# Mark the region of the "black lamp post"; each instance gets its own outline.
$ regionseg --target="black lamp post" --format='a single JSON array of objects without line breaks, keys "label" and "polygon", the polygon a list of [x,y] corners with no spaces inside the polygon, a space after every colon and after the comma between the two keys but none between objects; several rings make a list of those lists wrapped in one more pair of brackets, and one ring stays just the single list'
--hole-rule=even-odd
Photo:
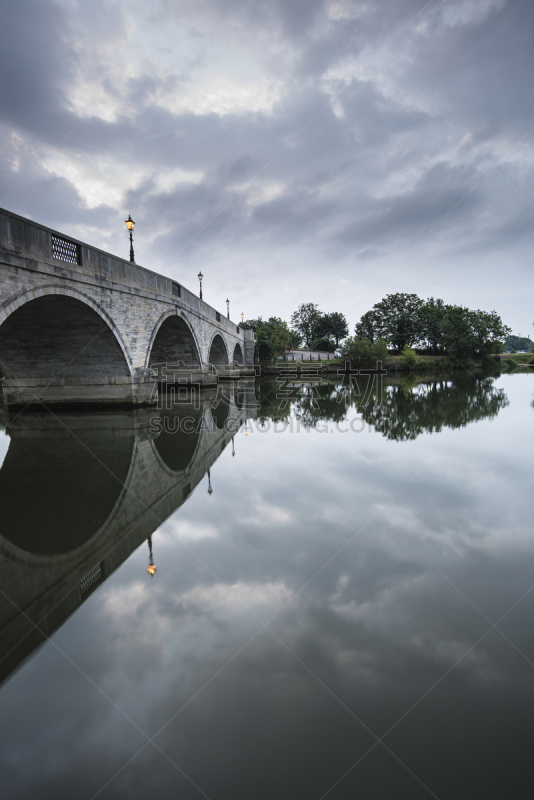
[{"label": "black lamp post", "polygon": [[202,280],[204,276],[203,275],[200,270],[200,273],[199,271],[198,276],[200,284],[200,291],[199,296],[201,300],[203,296],[202,293]]},{"label": "black lamp post", "polygon": [[129,216],[125,223],[129,231],[130,241],[130,263],[135,261],[134,257],[133,242],[133,231],[135,224],[130,215]]},{"label": "black lamp post", "polygon": [[208,479],[208,495],[209,493],[210,497],[213,492],[213,490],[211,486],[211,480],[209,467],[207,471]]},{"label": "black lamp post", "polygon": [[243,323],[244,318],[244,314],[242,311],[241,313],[241,322]]},{"label": "black lamp post", "polygon": [[149,555],[149,565],[146,571],[150,574],[151,578],[157,571],[154,562],[152,550],[152,543],[151,536],[148,537]]},{"label": "black lamp post", "polygon": [[229,310],[230,303],[229,299],[226,300],[227,308],[227,318],[230,319],[230,315]]}]

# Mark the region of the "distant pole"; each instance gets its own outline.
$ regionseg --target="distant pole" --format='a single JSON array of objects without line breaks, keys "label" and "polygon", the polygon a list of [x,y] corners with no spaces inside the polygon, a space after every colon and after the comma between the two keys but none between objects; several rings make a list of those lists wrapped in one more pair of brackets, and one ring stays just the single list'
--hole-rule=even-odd
[{"label": "distant pole", "polygon": [[197,277],[199,278],[200,288],[199,296],[202,301],[203,296],[202,289],[202,280],[204,276],[203,275],[200,270]]},{"label": "distant pole", "polygon": [[230,319],[230,315],[229,310],[230,303],[229,299],[226,300],[227,308],[227,318]]}]

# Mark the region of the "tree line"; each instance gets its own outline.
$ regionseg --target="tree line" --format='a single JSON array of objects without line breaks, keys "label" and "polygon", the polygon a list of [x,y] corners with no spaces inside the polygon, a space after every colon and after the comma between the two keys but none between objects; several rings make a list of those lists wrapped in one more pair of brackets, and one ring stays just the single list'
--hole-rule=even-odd
[{"label": "tree line", "polygon": [[273,316],[266,320],[261,317],[254,319],[246,320],[241,327],[254,330],[256,340],[256,348],[259,360],[264,361],[270,360],[285,352],[298,349],[304,344],[307,348],[333,353],[344,338],[348,336],[349,328],[345,316],[339,312],[324,313],[319,310],[318,304],[308,303],[302,303],[291,317],[291,329],[282,318]]},{"label": "tree line", "polygon": [[484,358],[493,352],[503,352],[503,342],[512,330],[504,324],[496,311],[487,312],[456,305],[447,304],[442,300],[431,297],[424,301],[415,294],[396,293],[388,295],[362,316],[355,328],[356,337],[373,343],[379,340],[384,341],[387,347],[400,354],[406,346],[415,349],[422,354],[447,355],[460,360],[475,357]]},{"label": "tree line", "polygon": [[415,294],[397,293],[388,295],[362,315],[354,330],[354,336],[348,338],[349,328],[345,316],[339,312],[323,313],[315,303],[302,303],[291,316],[291,327],[279,317],[270,317],[267,321],[260,317],[244,322],[242,327],[254,330],[259,361],[270,360],[283,353],[304,345],[310,349],[333,352],[341,346],[342,356],[360,361],[383,360],[389,352],[401,353],[407,348],[417,350],[420,354],[445,355],[460,360],[472,358],[485,358],[492,353],[504,351],[503,342],[511,335],[511,329],[503,323],[496,311],[487,312],[456,305],[447,304],[441,299],[430,298],[423,300]]}]

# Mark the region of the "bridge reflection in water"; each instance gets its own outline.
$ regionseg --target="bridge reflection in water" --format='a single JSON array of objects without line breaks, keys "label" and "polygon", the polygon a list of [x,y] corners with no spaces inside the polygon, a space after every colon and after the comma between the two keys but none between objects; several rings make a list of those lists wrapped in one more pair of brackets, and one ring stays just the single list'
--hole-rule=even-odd
[{"label": "bridge reflection in water", "polygon": [[3,520],[0,544],[3,591],[0,596],[0,681],[4,680],[78,608],[92,592],[140,546],[185,501],[246,420],[256,416],[254,381],[241,380],[202,390],[181,390],[180,396],[162,397],[163,410],[143,409],[121,412],[20,414],[6,420],[10,443],[0,473],[0,498]]}]

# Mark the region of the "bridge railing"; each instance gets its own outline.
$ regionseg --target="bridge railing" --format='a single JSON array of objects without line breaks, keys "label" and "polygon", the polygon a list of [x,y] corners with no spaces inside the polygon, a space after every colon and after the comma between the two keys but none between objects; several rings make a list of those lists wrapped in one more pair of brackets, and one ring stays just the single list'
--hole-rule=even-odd
[{"label": "bridge railing", "polygon": [[69,272],[92,276],[99,281],[104,280],[127,287],[131,291],[165,296],[165,300],[184,306],[210,320],[214,325],[235,336],[249,338],[239,326],[190,291],[175,279],[164,276],[131,262],[125,260],[8,211],[0,208],[0,261],[12,260],[12,256],[47,263],[55,268],[55,273],[69,277]]}]

